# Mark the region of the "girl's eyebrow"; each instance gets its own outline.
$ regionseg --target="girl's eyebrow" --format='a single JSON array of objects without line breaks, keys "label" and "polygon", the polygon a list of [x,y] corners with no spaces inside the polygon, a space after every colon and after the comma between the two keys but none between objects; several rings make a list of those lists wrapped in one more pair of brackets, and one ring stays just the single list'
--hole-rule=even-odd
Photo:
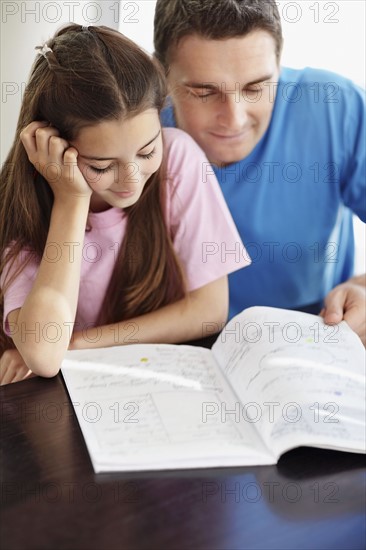
[{"label": "girl's eyebrow", "polygon": [[[88,156],[80,154],[80,157],[84,158],[88,160],[104,161],[111,160],[115,160],[114,158],[106,157],[100,157]],[[149,145],[155,140],[157,139],[161,132],[161,130],[159,130],[159,132],[147,143],[144,146],[140,147],[139,151],[145,148]]]},{"label": "girl's eyebrow", "polygon": [[148,143],[147,143],[139,149],[139,151],[143,149],[149,145],[160,135],[161,131],[160,128],[158,132]]}]

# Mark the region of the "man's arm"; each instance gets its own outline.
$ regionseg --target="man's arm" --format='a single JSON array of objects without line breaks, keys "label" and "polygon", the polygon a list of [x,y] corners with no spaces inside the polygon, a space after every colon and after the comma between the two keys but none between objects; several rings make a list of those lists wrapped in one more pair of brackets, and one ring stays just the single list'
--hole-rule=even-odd
[{"label": "man's arm", "polygon": [[351,278],[347,281],[336,286],[325,298],[324,303],[324,307],[320,314],[321,314],[326,324],[335,324],[345,320],[349,325],[359,336],[366,347],[366,274],[362,274]]}]

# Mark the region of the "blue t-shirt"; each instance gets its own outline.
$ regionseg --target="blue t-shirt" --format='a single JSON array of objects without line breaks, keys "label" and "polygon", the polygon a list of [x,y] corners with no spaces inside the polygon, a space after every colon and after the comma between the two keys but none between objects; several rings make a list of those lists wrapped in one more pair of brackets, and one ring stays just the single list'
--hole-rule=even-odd
[{"label": "blue t-shirt", "polygon": [[[366,222],[365,129],[365,93],[347,79],[330,72],[308,68],[301,70],[282,68],[270,124],[265,134],[250,154],[241,161],[220,168],[212,166],[238,229],[252,261],[252,265],[229,276],[230,294],[230,318],[245,308],[255,305],[263,305],[293,309],[303,309],[314,304],[313,312],[317,313],[326,294],[335,286],[352,276],[354,260],[353,212]],[[162,113],[163,126],[175,126],[174,113],[170,105]]]}]

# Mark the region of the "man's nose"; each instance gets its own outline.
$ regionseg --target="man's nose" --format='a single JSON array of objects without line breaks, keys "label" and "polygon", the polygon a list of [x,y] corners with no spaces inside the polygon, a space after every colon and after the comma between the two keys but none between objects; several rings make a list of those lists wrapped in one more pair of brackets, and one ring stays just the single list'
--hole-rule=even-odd
[{"label": "man's nose", "polygon": [[231,93],[226,93],[221,96],[220,109],[218,119],[220,123],[234,133],[237,131],[241,131],[245,125],[248,118],[248,104],[238,91]]}]

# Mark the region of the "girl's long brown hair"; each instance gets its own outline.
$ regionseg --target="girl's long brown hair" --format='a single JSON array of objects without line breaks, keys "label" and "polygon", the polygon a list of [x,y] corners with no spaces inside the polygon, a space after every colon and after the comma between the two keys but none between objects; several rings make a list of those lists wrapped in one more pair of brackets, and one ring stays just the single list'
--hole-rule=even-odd
[{"label": "girl's long brown hair", "polygon": [[[65,140],[73,140],[81,128],[105,120],[122,119],[133,116],[149,108],[162,109],[166,95],[165,78],[159,64],[131,41],[118,32],[106,27],[90,27],[86,29],[74,23],[60,30],[47,44],[53,51],[37,57],[32,69],[29,82],[25,91],[13,145],[1,171],[0,210],[1,274],[5,265],[4,251],[10,246],[5,262],[14,262],[22,249],[28,250],[40,261],[46,243],[53,203],[53,194],[46,180],[34,169],[19,138],[20,131],[34,120],[49,121]],[[167,182],[164,173],[164,162],[158,171],[150,177],[138,202],[126,210],[128,218],[127,229],[99,316],[99,324],[118,322],[149,312],[180,299],[185,294],[184,277],[172,245],[172,237],[167,228],[164,209]],[[2,329],[4,288],[0,290],[1,308],[0,351],[12,346],[12,341],[6,337]]]}]

